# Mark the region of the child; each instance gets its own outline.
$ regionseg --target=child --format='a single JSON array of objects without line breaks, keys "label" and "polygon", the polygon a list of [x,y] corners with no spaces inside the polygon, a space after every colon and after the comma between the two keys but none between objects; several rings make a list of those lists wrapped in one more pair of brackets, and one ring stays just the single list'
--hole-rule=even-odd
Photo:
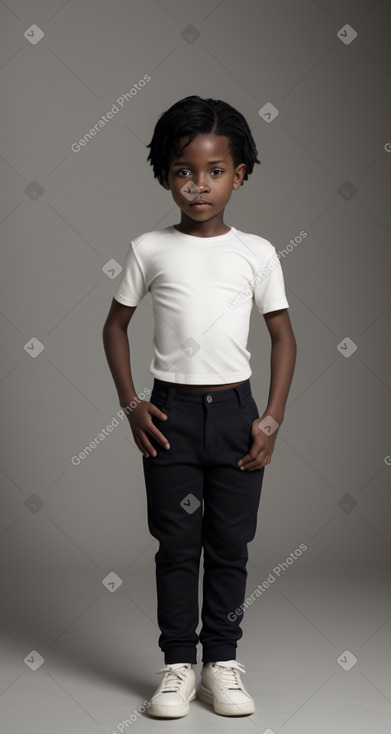
[{"label": "child", "polygon": [[[149,160],[158,181],[171,195],[181,211],[181,223],[140,235],[131,242],[121,281],[117,287],[103,331],[105,351],[122,408],[137,397],[131,374],[127,329],[131,317],[148,290],[151,294],[154,318],[154,356],[149,369],[154,378],[150,402],[137,400],[128,417],[134,440],[143,457],[149,531],[160,542],[156,558],[157,614],[160,632],[159,645],[164,654],[163,680],[148,703],[149,715],[170,718],[185,717],[196,694],[222,715],[234,716],[254,713],[254,701],[244,687],[239,674],[246,670],[236,659],[237,641],[242,637],[240,607],[245,598],[248,553],[246,544],[254,538],[264,470],[270,462],[294,372],[297,346],[290,322],[281,266],[274,247],[265,238],[237,230],[222,221],[232,190],[238,190],[259,161],[249,126],[241,113],[223,101],[190,96],[179,101],[159,117],[150,145]],[[250,315],[254,300],[271,336],[271,379],[267,406],[261,417],[251,391],[247,345]],[[202,627],[199,638],[195,631],[199,621],[198,584],[201,548],[204,552]],[[198,640],[203,648],[201,682],[196,693],[194,668]]]}]

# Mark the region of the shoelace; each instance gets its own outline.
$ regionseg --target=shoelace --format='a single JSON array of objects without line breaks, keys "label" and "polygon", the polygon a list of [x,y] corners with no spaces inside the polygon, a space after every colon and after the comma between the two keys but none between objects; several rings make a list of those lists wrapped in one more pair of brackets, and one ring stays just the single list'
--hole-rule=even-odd
[{"label": "shoelace", "polygon": [[244,673],[246,672],[244,666],[236,660],[231,660],[229,661],[222,661],[212,664],[217,670],[219,677],[220,681],[229,689],[240,689],[240,684],[238,680],[238,671]]},{"label": "shoelace", "polygon": [[186,675],[188,670],[184,665],[178,664],[171,664],[156,670],[156,674],[165,673],[166,675],[162,682],[161,692],[178,692],[180,685],[180,681],[186,679]]}]

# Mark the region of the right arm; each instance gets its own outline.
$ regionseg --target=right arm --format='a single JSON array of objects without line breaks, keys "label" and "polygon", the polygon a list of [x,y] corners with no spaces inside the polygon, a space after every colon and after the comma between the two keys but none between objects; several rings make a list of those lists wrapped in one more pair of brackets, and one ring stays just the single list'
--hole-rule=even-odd
[{"label": "right arm", "polygon": [[[125,409],[137,396],[132,377],[131,370],[129,342],[127,331],[129,323],[136,309],[136,306],[129,307],[121,304],[113,298],[108,316],[105,322],[102,333],[104,347],[107,360],[117,391],[121,407]],[[165,448],[169,448],[168,441],[152,422],[152,416],[165,420],[167,416],[150,402],[140,401],[135,409],[127,414],[136,444],[146,458],[150,455],[155,456],[157,452],[148,439],[147,432],[154,436]]]}]

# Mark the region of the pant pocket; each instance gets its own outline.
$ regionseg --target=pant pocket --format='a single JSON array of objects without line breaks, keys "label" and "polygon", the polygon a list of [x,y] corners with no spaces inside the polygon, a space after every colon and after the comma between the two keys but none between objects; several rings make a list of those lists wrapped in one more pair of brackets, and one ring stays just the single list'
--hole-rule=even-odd
[{"label": "pant pocket", "polygon": [[245,405],[239,408],[239,415],[243,425],[251,434],[251,429],[253,421],[257,419],[259,416],[258,408],[254,399],[252,397]]},{"label": "pant pocket", "polygon": [[154,405],[158,408],[164,412],[166,412],[165,401],[160,395],[155,396],[153,392],[153,390],[150,399],[150,403]]}]

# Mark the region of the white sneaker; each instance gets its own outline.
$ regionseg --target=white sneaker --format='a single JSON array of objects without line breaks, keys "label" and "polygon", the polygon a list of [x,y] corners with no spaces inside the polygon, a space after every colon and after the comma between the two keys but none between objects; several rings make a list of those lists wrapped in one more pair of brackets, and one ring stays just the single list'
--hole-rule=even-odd
[{"label": "white sneaker", "polygon": [[159,717],[172,718],[178,718],[187,715],[189,711],[189,702],[196,698],[195,679],[195,675],[190,663],[177,663],[175,664],[169,664],[157,670],[156,673],[165,673],[163,678],[155,693],[150,700],[150,704],[147,710],[150,715]]},{"label": "white sneaker", "polygon": [[212,704],[216,713],[228,716],[234,716],[247,715],[255,712],[255,704],[253,699],[246,690],[241,680],[239,671],[245,674],[245,669],[240,663],[234,660],[205,663],[201,673],[201,681],[196,693],[200,699],[207,703]]}]

